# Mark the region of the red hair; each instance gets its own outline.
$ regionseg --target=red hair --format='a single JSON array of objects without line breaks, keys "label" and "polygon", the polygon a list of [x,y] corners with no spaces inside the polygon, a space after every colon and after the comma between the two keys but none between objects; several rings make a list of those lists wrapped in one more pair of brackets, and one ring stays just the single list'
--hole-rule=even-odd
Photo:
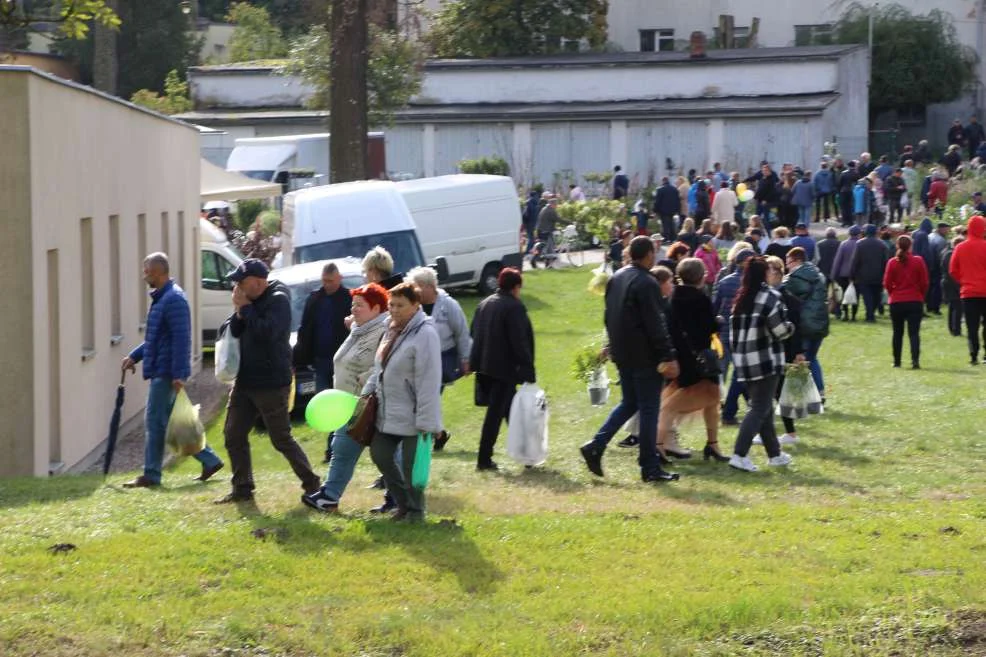
[{"label": "red hair", "polygon": [[385,311],[388,305],[389,299],[389,293],[385,288],[376,283],[370,283],[350,291],[351,297],[361,296],[370,307],[378,307],[381,311]]}]

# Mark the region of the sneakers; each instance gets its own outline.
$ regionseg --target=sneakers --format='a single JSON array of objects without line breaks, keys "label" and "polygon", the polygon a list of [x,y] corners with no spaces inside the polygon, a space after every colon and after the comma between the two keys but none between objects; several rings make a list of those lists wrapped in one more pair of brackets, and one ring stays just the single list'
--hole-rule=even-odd
[{"label": "sneakers", "polygon": [[757,445],[763,445],[762,438],[760,434],[756,434],[752,441],[752,444]]},{"label": "sneakers", "polygon": [[618,443],[617,442],[618,447],[625,448],[631,448],[635,447],[639,445],[639,437],[631,434],[624,439]]},{"label": "sneakers", "polygon": [[333,513],[338,511],[338,500],[334,500],[328,496],[320,489],[314,493],[302,495],[301,498],[302,503],[311,508],[326,513]]},{"label": "sneakers", "polygon": [[770,458],[768,461],[768,465],[771,466],[778,467],[790,465],[793,461],[792,457],[788,454],[782,451],[778,456]]},{"label": "sneakers", "polygon": [[729,461],[728,465],[736,469],[748,472],[756,472],[758,468],[749,457],[741,457],[737,454],[733,454]]},{"label": "sneakers", "polygon": [[792,445],[797,443],[799,439],[796,434],[784,433],[779,439],[779,443],[782,445]]}]

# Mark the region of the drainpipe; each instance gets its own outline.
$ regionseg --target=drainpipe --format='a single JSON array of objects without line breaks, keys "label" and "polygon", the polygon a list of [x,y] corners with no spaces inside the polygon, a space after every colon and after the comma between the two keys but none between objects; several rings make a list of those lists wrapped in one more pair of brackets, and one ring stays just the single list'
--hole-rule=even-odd
[{"label": "drainpipe", "polygon": [[984,65],[986,65],[986,61],[984,61],[984,29],[986,29],[986,0],[981,0],[976,12],[977,28],[977,54],[979,58],[979,73],[976,87],[975,102],[975,115],[982,116],[983,98],[984,90],[983,81],[986,76],[984,73]]}]

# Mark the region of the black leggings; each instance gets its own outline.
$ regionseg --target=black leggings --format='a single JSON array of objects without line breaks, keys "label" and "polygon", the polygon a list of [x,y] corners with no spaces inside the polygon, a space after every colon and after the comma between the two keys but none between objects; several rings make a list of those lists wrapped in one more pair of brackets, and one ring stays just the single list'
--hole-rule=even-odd
[{"label": "black leggings", "polygon": [[892,339],[893,358],[895,365],[899,366],[901,362],[904,330],[906,324],[910,346],[912,365],[918,365],[920,357],[920,327],[923,316],[923,302],[899,302],[890,304],[890,314],[893,328]]},{"label": "black leggings", "polygon": [[[981,321],[986,315],[986,298],[966,298],[962,300],[963,309],[966,319],[967,333],[967,337],[970,355],[972,360],[977,360],[980,346],[979,334],[978,336]],[[984,341],[986,341],[986,323],[983,327],[984,335]]]}]

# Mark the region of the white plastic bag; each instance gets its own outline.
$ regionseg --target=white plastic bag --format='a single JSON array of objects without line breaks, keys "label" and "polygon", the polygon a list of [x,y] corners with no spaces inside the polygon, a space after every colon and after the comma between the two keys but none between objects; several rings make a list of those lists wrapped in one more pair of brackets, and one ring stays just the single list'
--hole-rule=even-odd
[{"label": "white plastic bag", "polygon": [[166,431],[165,442],[178,456],[190,456],[196,454],[205,448],[206,440],[204,427],[199,417],[199,405],[192,404],[184,388],[178,392],[170,417]]},{"label": "white plastic bag", "polygon": [[510,409],[507,442],[507,455],[519,463],[529,466],[538,466],[546,461],[548,450],[548,426],[549,412],[546,396],[543,390],[533,383],[524,383],[515,395]]},{"label": "white plastic bag", "polygon": [[238,373],[240,361],[240,340],[232,336],[226,323],[221,329],[215,345],[215,376],[218,381],[228,384],[234,383]]},{"label": "white plastic bag", "polygon": [[801,419],[813,414],[821,414],[823,410],[820,394],[814,382],[807,362],[787,366],[783,385],[777,407],[777,415],[793,419]]},{"label": "white plastic bag", "polygon": [[856,289],[854,283],[850,283],[843,294],[842,305],[849,306],[853,306],[858,305],[858,298]]}]

